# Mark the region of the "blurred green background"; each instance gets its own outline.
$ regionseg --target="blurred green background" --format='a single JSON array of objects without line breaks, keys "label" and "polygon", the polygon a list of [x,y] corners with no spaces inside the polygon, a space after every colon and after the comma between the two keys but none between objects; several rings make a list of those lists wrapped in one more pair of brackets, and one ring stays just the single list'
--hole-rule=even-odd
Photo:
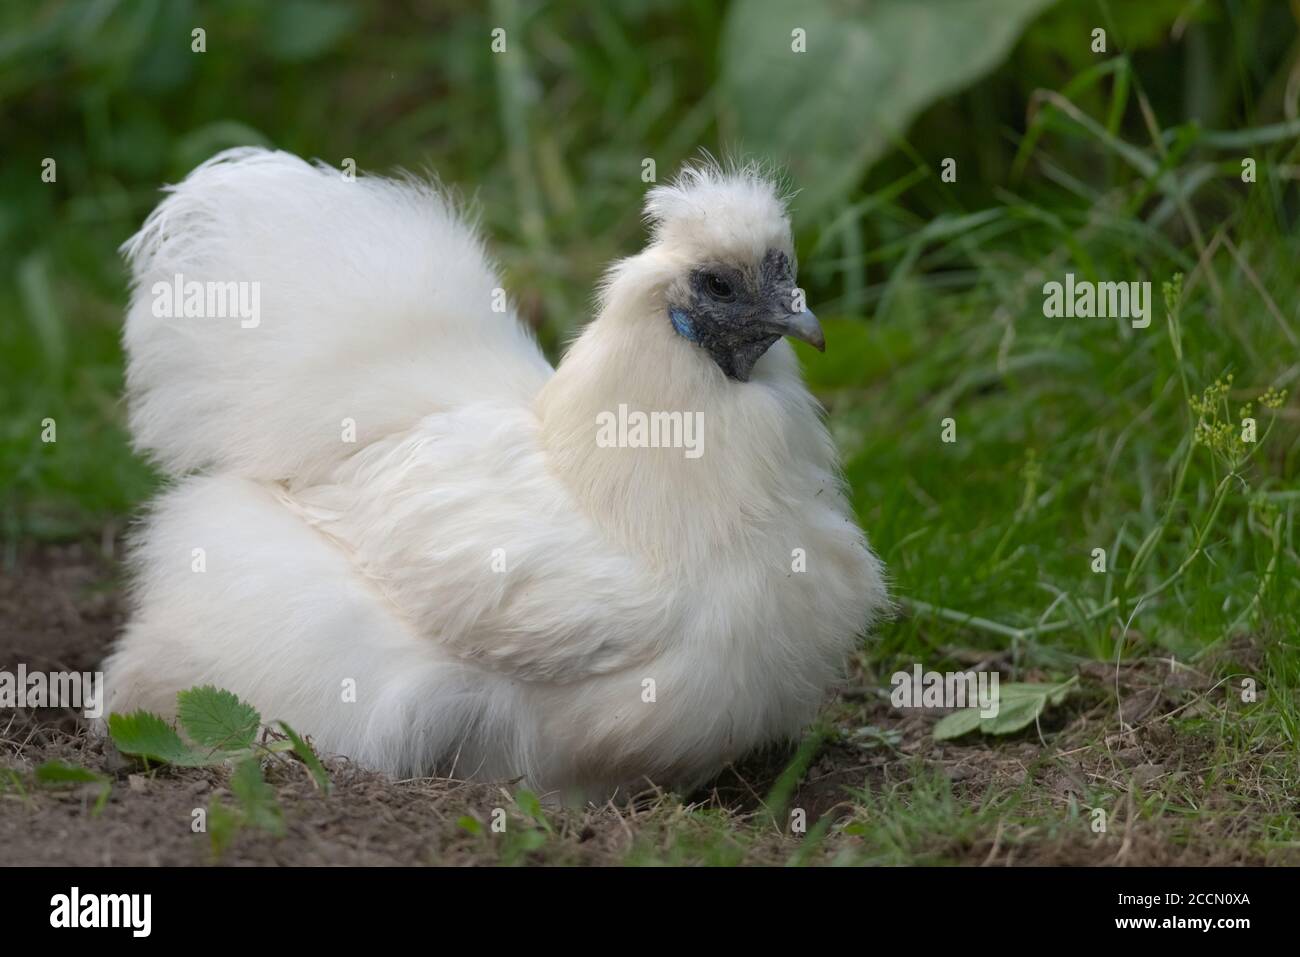
[{"label": "blurred green background", "polygon": [[[10,562],[20,540],[82,537],[127,520],[156,480],[126,446],[118,337],[126,290],[117,250],[171,183],[221,148],[255,142],[371,172],[429,169],[476,203],[513,295],[553,358],[589,314],[592,288],[605,264],[641,244],[642,159],[654,158],[660,181],[700,150],[772,160],[791,172],[803,287],[828,328],[828,354],[802,353],[810,381],[827,406],[863,523],[890,567],[899,595],[939,607],[938,617],[892,625],[876,652],[881,661],[944,646],[970,613],[994,623],[963,640],[1038,638],[1034,623],[1064,622],[1029,645],[1109,657],[1116,617],[1147,592],[1136,624],[1157,645],[1192,654],[1241,631],[1288,643],[1296,636],[1298,422],[1296,117],[1300,86],[1297,4],[1281,2],[939,0],[554,3],[497,0],[474,10],[449,2],[51,0],[0,7],[0,528]],[[1176,347],[1160,305],[1147,331],[1113,321],[1044,319],[1041,284],[1068,271],[1097,280],[1162,282],[1187,273]],[[1260,423],[1276,422],[1258,456],[1239,466],[1192,442],[1197,418],[1186,399],[1231,372],[1225,415],[1274,386],[1293,395]],[[1090,551],[1108,548],[1108,574],[1090,572]],[[955,418],[959,441],[939,442],[940,420]],[[41,420],[58,422],[58,443],[40,443]],[[1244,157],[1257,160],[1257,181],[1242,183]],[[41,181],[44,158],[57,160],[57,182]],[[946,157],[958,161],[955,183],[938,175]],[[491,31],[506,30],[506,52],[493,54]],[[807,53],[791,51],[793,29],[805,30]],[[205,30],[206,53],[191,51],[193,29]]]}]

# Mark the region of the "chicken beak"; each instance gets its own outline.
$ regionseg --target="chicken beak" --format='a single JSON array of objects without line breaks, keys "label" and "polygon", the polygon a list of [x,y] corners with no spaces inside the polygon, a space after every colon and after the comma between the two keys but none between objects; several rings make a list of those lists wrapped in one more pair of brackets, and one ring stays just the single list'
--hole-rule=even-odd
[{"label": "chicken beak", "polygon": [[775,321],[774,330],[785,336],[802,341],[812,346],[821,352],[825,352],[825,341],[822,329],[815,315],[809,310],[804,311],[783,317]]}]

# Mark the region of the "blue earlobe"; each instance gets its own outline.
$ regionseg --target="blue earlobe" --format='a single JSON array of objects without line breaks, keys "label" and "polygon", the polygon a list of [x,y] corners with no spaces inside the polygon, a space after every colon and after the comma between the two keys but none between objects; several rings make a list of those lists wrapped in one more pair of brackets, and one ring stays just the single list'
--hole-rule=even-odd
[{"label": "blue earlobe", "polygon": [[696,334],[690,319],[685,310],[675,307],[669,310],[670,318],[677,333],[686,339],[693,342],[696,341]]}]

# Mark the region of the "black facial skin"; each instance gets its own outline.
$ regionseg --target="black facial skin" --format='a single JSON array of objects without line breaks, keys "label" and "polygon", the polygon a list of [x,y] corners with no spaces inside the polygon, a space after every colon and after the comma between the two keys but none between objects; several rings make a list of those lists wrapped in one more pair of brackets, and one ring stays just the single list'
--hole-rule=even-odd
[{"label": "black facial skin", "polygon": [[725,264],[706,265],[693,270],[688,279],[685,301],[670,303],[670,318],[679,334],[704,348],[722,371],[731,379],[744,382],[749,380],[754,364],[782,335],[791,335],[813,343],[818,349],[824,345],[814,319],[807,312],[796,314],[792,309],[796,281],[788,257],[778,249],[768,249],[757,274]]}]

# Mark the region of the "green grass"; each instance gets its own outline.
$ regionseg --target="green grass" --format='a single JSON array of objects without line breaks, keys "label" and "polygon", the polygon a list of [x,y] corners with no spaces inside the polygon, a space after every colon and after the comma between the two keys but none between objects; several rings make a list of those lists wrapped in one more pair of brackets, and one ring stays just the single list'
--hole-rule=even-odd
[{"label": "green grass", "polygon": [[[1009,680],[1061,680],[1089,660],[1116,665],[1173,657],[1203,669],[1210,685],[1251,675],[1262,691],[1254,704],[1217,693],[1159,722],[1180,741],[1199,741],[1197,776],[1132,800],[1118,783],[1087,796],[1173,842],[1196,842],[1196,822],[1242,820],[1215,833],[1259,854],[1295,847],[1295,759],[1300,729],[1300,542],[1300,294],[1296,126],[1280,114],[1296,23],[1266,4],[1202,4],[1181,41],[1167,39],[1184,4],[1129,6],[1066,2],[1036,21],[998,72],[926,110],[903,141],[829,211],[797,220],[802,284],[827,327],[828,354],[801,351],[809,380],[827,406],[861,522],[888,566],[901,613],[865,645],[859,666],[869,684],[911,666],[958,668],[971,651],[1008,652]],[[11,560],[20,540],[85,537],[132,514],[156,481],[126,445],[118,332],[125,291],[114,251],[156,200],[154,188],[222,145],[262,140],[333,161],[353,155],[362,169],[433,165],[448,183],[477,198],[512,291],[553,357],[588,314],[590,291],[604,263],[639,244],[640,158],[654,155],[662,176],[700,147],[727,147],[726,104],[716,102],[721,16],[707,4],[634,4],[626,14],[499,2],[483,20],[431,4],[417,34],[391,15],[354,13],[369,29],[329,33],[307,52],[279,49],[248,2],[224,5],[210,32],[243,52],[153,63],[141,53],[164,27],[116,15],[95,44],[77,30],[79,4],[50,3],[1,49],[0,111],[12,109],[0,245],[0,529]],[[831,858],[886,863],[968,860],[972,848],[1049,847],[1088,823],[1079,798],[955,787],[923,766],[858,793]],[[670,807],[647,821],[629,861],[744,861],[763,829],[719,811]],[[1151,281],[1153,323],[1044,318],[1042,285],[1070,271],[1087,280]],[[1213,413],[1238,428],[1240,407],[1252,403],[1262,441],[1255,447],[1196,442],[1199,397],[1232,376]],[[1095,705],[1071,746],[1103,753],[1120,727],[1100,685],[1069,713]],[[503,65],[473,52],[491,23],[508,22],[527,55]],[[1112,51],[1096,58],[1077,37],[1095,22],[1110,25]],[[39,157],[60,156],[59,184],[39,184]],[[1059,728],[1006,743],[1038,742],[1051,765]],[[958,183],[940,182],[938,160],[959,156]],[[1160,288],[1183,274],[1177,308],[1166,310]],[[44,418],[57,420],[58,443],[38,441]],[[1280,409],[1261,407],[1266,389],[1288,392]],[[1257,182],[1241,182],[1242,158],[1256,160]],[[1105,548],[1107,572],[1092,572],[1092,549]],[[941,421],[955,419],[957,441],[941,442]],[[957,742],[939,761],[983,743]],[[843,732],[866,716],[841,715]]]}]

